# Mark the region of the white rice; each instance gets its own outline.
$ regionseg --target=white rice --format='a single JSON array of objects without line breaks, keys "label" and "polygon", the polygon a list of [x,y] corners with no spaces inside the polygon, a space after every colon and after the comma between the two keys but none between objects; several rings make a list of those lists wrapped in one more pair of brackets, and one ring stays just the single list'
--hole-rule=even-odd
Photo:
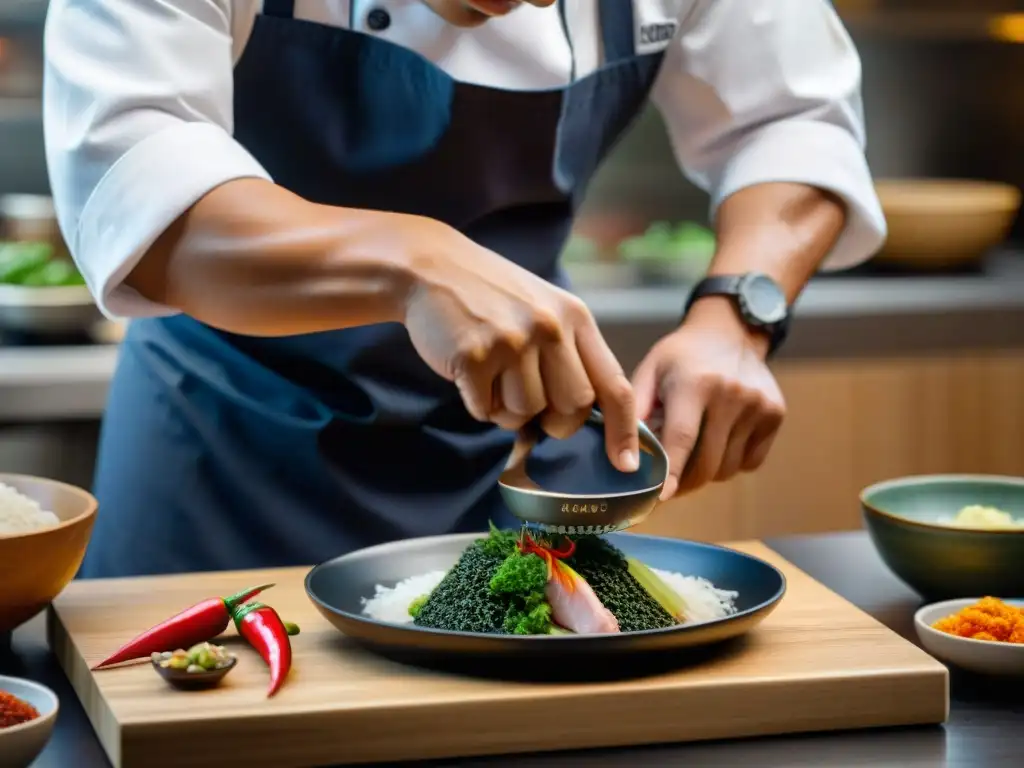
[{"label": "white rice", "polygon": [[443,569],[408,578],[389,588],[379,584],[375,588],[375,595],[370,598],[363,598],[363,612],[374,620],[398,624],[410,623],[412,619],[409,613],[409,607],[414,600],[429,593],[439,584],[446,574]]},{"label": "white rice", "polygon": [[[737,611],[734,602],[739,592],[718,589],[707,579],[678,573],[651,569],[683,598],[687,607],[687,624],[699,623],[727,616]],[[430,593],[445,576],[446,571],[435,571],[406,579],[390,587],[376,585],[374,597],[363,599],[363,613],[374,620],[397,624],[412,623],[412,618],[409,614],[409,606],[415,600]]]},{"label": "white rice", "polygon": [[685,601],[687,624],[699,623],[724,617],[736,612],[735,601],[739,592],[719,589],[707,579],[651,568],[655,573]]},{"label": "white rice", "polygon": [[58,525],[60,521],[54,513],[42,509],[36,501],[23,495],[15,489],[0,482],[0,535],[21,534],[40,530]]}]

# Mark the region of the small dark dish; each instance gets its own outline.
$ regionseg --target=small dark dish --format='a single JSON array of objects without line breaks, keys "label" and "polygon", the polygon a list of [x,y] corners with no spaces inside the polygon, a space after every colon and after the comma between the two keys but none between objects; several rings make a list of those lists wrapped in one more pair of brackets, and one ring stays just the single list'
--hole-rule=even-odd
[{"label": "small dark dish", "polygon": [[237,664],[237,658],[231,657],[225,666],[208,671],[191,673],[184,670],[161,666],[157,660],[151,660],[152,665],[159,675],[173,687],[178,689],[191,691],[209,689],[218,686],[227,674],[233,670]]},{"label": "small dark dish", "polygon": [[449,569],[480,533],[414,539],[375,546],[330,560],[312,569],[305,579],[306,592],[320,613],[343,634],[382,655],[431,666],[495,666],[495,662],[574,661],[598,670],[602,661],[668,653],[677,665],[706,655],[704,648],[745,635],[772,612],[786,591],[785,577],[778,569],[756,557],[715,545],[623,533],[606,537],[622,551],[655,568],[704,577],[721,589],[738,591],[735,614],[707,622],[639,632],[599,635],[522,636],[454,632],[381,622],[362,614],[362,600],[373,595],[376,584],[392,585],[417,574]]},{"label": "small dark dish", "polygon": [[992,530],[956,527],[941,520],[954,518],[963,507],[974,505],[995,507],[1019,519],[1024,515],[1024,478],[981,475],[932,475],[900,478],[872,485],[861,492],[861,506],[867,530],[882,559],[895,575],[929,601],[990,595],[1005,598],[1024,596],[1024,528]]}]

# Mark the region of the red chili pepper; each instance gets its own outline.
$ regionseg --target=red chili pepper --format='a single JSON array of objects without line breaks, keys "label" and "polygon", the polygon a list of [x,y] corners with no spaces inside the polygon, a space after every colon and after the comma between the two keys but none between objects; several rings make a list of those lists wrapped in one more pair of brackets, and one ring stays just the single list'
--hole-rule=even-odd
[{"label": "red chili pepper", "polygon": [[146,631],[130,641],[105,660],[94,666],[93,671],[127,661],[150,657],[152,653],[186,649],[195,644],[208,641],[223,633],[227,627],[236,608],[274,585],[267,584],[250,588],[226,598],[209,598],[183,611]]},{"label": "red chili pepper", "polygon": [[267,696],[272,696],[278,691],[291,668],[292,654],[288,629],[274,609],[259,602],[253,602],[240,606],[233,614],[235,624],[238,631],[260,654],[270,669],[270,682]]},{"label": "red chili pepper", "polygon": [[570,557],[575,553],[576,547],[575,541],[567,538],[566,541],[566,545],[561,549],[548,548],[553,556],[559,559],[566,559]]},{"label": "red chili pepper", "polygon": [[576,544],[572,539],[566,538],[566,545],[561,549],[556,549],[549,545],[542,544],[532,538],[529,533],[524,532],[519,544],[520,551],[535,553],[547,559],[548,556],[562,560],[571,557],[575,552],[576,548]]}]

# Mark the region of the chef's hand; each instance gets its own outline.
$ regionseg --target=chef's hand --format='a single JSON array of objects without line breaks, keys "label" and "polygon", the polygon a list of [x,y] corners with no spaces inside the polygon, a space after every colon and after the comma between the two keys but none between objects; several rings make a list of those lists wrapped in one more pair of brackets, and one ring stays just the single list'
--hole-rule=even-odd
[{"label": "chef's hand", "polygon": [[412,283],[405,305],[405,325],[418,354],[436,373],[455,383],[471,416],[514,431],[540,414],[543,431],[557,438],[566,438],[582,426],[596,401],[604,416],[608,459],[621,471],[634,471],[639,467],[638,436],[633,386],[604,340],[590,311],[581,300],[474,242],[448,226],[428,219],[407,220],[401,238],[417,253],[412,260]]},{"label": "chef's hand", "polygon": [[696,489],[710,482],[727,480],[741,471],[755,470],[764,462],[786,412],[783,396],[765,361],[769,339],[746,328],[727,299],[709,297],[695,303],[683,326],[659,341],[638,367],[633,379],[640,419],[662,418],[661,438],[670,462],[670,476],[663,489],[662,500]]}]

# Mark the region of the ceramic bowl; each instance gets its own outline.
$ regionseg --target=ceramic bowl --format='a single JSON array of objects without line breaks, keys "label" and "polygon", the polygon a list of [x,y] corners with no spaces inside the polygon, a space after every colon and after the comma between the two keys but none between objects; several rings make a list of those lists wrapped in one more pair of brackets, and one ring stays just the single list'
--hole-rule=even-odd
[{"label": "ceramic bowl", "polygon": [[43,685],[27,680],[10,677],[0,676],[0,692],[8,693],[34,706],[41,716],[29,722],[6,728],[0,728],[0,768],[28,768],[43,750],[52,735],[59,708],[59,702],[55,693]]},{"label": "ceramic bowl", "polygon": [[[1024,676],[1024,645],[972,639],[948,634],[935,629],[931,625],[940,619],[956,613],[964,608],[977,602],[978,598],[968,598],[940,602],[925,606],[918,610],[914,617],[915,628],[925,650],[941,661],[972,672],[989,675],[1010,676]],[[1006,600],[1011,604],[1020,607],[1024,602],[1016,600]]]},{"label": "ceramic bowl", "polygon": [[995,507],[1024,520],[1024,478],[983,475],[933,475],[902,478],[875,484],[862,491],[860,499],[866,527],[883,561],[906,584],[930,601],[984,595],[1024,595],[1024,528],[1008,530],[980,530],[954,527],[941,521],[953,518],[965,506],[978,505]]},{"label": "ceramic bowl", "polygon": [[1016,186],[995,182],[958,179],[882,179],[875,184],[888,226],[887,240],[876,260],[917,269],[943,269],[961,266],[976,262],[988,251],[1005,241],[1021,205],[1022,193]]},{"label": "ceramic bowl", "polygon": [[0,634],[11,631],[40,612],[66,587],[80,567],[93,529],[97,507],[97,500],[84,490],[56,481],[28,476],[0,474],[0,482],[35,500],[42,508],[53,512],[62,521],[57,526],[28,533],[0,535]]}]

